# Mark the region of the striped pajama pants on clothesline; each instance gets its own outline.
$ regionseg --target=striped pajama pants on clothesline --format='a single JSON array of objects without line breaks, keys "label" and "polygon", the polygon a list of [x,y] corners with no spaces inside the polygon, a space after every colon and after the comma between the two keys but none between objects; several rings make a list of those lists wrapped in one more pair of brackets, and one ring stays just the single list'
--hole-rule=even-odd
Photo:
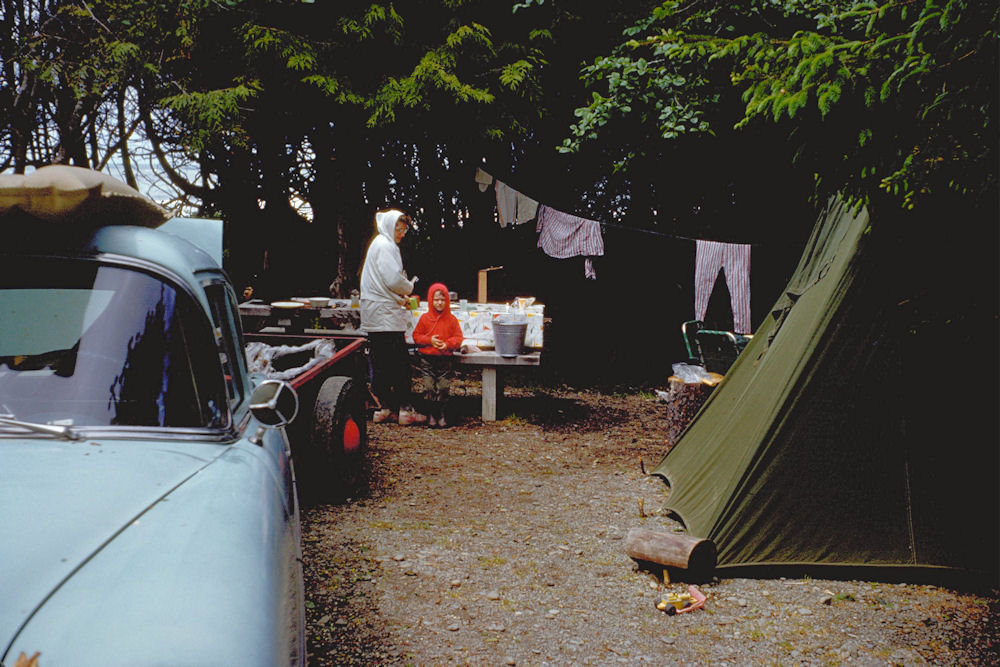
[{"label": "striped pajama pants on clothesline", "polygon": [[697,240],[696,245],[695,289],[695,320],[704,321],[710,296],[720,269],[724,270],[727,286],[730,293],[735,333],[747,334],[752,333],[750,303],[750,245]]}]

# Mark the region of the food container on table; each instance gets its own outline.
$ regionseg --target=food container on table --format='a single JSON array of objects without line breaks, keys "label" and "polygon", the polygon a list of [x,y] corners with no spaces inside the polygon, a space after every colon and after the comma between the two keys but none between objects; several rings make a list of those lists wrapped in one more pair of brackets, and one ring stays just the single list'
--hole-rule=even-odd
[{"label": "food container on table", "polygon": [[291,310],[301,308],[307,305],[301,301],[292,300],[290,301],[276,301],[270,303],[271,307],[279,309],[287,310]]}]

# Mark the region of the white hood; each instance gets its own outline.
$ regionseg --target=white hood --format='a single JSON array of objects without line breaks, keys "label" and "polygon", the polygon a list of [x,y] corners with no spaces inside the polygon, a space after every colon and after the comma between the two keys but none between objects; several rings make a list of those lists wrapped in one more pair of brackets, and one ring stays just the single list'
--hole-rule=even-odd
[{"label": "white hood", "polygon": [[400,252],[395,240],[395,225],[403,213],[397,209],[376,213],[375,223],[378,233],[369,246],[361,275],[361,311],[362,329],[366,331],[405,331],[408,312],[402,308],[406,297],[413,292],[413,282],[408,279],[404,271]]},{"label": "white hood", "polygon": [[395,241],[395,225],[398,220],[403,214],[400,210],[390,210],[383,212],[379,212],[375,214],[376,227],[378,234],[387,238],[393,245],[397,245]]}]

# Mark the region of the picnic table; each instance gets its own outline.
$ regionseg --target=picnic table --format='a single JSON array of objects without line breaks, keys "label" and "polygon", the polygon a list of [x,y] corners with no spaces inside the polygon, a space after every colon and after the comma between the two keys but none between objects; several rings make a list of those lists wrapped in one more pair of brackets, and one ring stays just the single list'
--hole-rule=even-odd
[{"label": "picnic table", "polygon": [[[311,332],[344,335],[362,335],[359,307],[351,307],[349,300],[331,299],[328,306],[316,307],[308,304],[308,299],[293,298],[288,300],[267,303],[260,300],[251,300],[238,305],[245,332],[300,334]],[[541,350],[543,345],[544,305],[530,305],[522,311],[512,311],[507,304],[489,303],[466,303],[463,307],[453,304],[452,312],[458,319],[467,343],[482,348],[493,348],[492,322],[504,316],[521,313],[528,323],[525,344],[530,349]],[[405,336],[408,343],[412,343],[411,333],[418,319],[428,308],[426,300],[408,315]],[[274,304],[285,304],[285,308]]]},{"label": "picnic table", "polygon": [[[238,307],[245,332],[280,333],[300,335],[309,332],[324,332],[347,336],[364,334],[360,331],[360,308],[350,306],[350,301],[332,301],[330,306],[317,308],[306,304],[295,307],[284,308],[257,300],[241,303]],[[295,303],[291,300],[283,303]]]},{"label": "picnic table", "polygon": [[[480,367],[482,384],[482,420],[496,421],[498,406],[503,400],[504,375],[514,368],[537,367],[541,361],[543,306],[534,304],[523,311],[528,323],[525,352],[515,357],[504,357],[493,351],[492,322],[510,311],[505,304],[471,303],[453,310],[466,336],[465,344],[481,351],[455,355],[458,365]],[[252,333],[307,335],[365,336],[360,329],[360,308],[351,306],[349,300],[331,299],[328,306],[316,307],[304,302],[294,306],[295,299],[268,303],[258,300],[252,300],[238,305],[244,331]],[[412,345],[411,331],[419,315],[426,311],[428,305],[424,300],[412,314],[405,335],[408,343]]]}]

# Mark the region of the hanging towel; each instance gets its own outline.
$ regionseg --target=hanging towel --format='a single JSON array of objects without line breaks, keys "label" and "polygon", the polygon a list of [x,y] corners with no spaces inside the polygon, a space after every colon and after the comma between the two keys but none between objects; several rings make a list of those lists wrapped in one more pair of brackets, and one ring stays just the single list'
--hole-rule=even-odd
[{"label": "hanging towel", "polygon": [[516,199],[518,192],[496,179],[495,184],[496,197],[500,223],[501,227],[505,227],[509,224],[514,224],[516,217]]},{"label": "hanging towel", "polygon": [[505,227],[511,224],[522,224],[535,218],[538,207],[538,202],[515,190],[503,182],[496,180],[495,185],[497,200],[497,205],[501,227]]},{"label": "hanging towel", "polygon": [[535,218],[537,213],[538,206],[538,202],[519,192],[516,192],[515,202],[516,204],[516,212],[514,216],[514,224],[522,224]]},{"label": "hanging towel", "polygon": [[[536,230],[539,234],[538,246],[549,256],[561,259],[582,255],[588,258],[604,255],[604,245],[599,222],[561,212],[540,203],[537,210],[537,219]],[[596,279],[592,261],[586,261],[585,266],[585,277],[592,279]]]},{"label": "hanging towel", "polygon": [[481,169],[477,167],[475,175],[475,181],[478,185],[480,191],[485,192],[488,186],[493,183],[493,177]]},{"label": "hanging towel", "polygon": [[695,293],[695,320],[704,320],[710,296],[720,269],[724,270],[727,286],[730,293],[735,333],[745,334],[752,333],[750,303],[750,244],[734,244],[711,241],[696,240]]}]

